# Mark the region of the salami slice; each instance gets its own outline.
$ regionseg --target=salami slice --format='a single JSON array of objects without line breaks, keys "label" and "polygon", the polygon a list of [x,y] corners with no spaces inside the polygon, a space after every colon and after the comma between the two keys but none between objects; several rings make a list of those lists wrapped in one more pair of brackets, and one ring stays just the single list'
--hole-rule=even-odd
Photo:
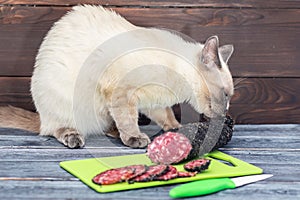
[{"label": "salami slice", "polygon": [[107,185],[117,183],[122,182],[129,179],[130,178],[135,175],[135,170],[134,168],[126,167],[121,167],[123,168],[119,168],[107,170],[95,176],[92,180],[95,184],[103,185]]},{"label": "salami slice", "polygon": [[154,180],[163,181],[165,181],[173,179],[178,177],[178,172],[176,168],[170,165],[168,168],[168,171],[164,174],[161,175],[154,178]]},{"label": "salami slice", "polygon": [[128,177],[126,180],[126,181],[134,178],[145,173],[148,169],[148,166],[144,165],[131,165],[127,167],[134,170],[134,174],[133,172],[132,176]]},{"label": "salami slice", "polygon": [[146,172],[129,180],[128,182],[130,183],[139,182],[146,182],[151,181],[157,176],[159,176],[167,172],[168,170],[168,166],[166,165],[153,165],[155,166],[150,166]]},{"label": "salami slice", "polygon": [[198,173],[196,172],[184,172],[178,171],[178,178],[192,177],[196,175]]},{"label": "salami slice", "polygon": [[177,163],[187,158],[192,148],[191,144],[188,138],[182,134],[174,132],[167,132],[155,138],[152,143],[148,145],[147,152],[148,157],[150,158],[152,162],[159,164],[170,164]]},{"label": "salami slice", "polygon": [[210,164],[210,160],[206,159],[196,159],[198,160],[194,160],[189,162],[184,165],[184,169],[187,171],[192,172],[200,172],[204,170],[208,169],[208,168]]}]

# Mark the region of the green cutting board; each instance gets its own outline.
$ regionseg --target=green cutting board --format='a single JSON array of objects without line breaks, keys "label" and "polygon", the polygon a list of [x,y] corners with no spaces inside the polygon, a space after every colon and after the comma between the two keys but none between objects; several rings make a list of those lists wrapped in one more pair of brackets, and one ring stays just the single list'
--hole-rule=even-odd
[{"label": "green cutting board", "polygon": [[[109,185],[103,185],[101,186],[93,183],[92,178],[96,175],[108,169],[126,166],[128,165],[139,164],[154,165],[146,155],[147,154],[138,154],[121,156],[97,158],[81,160],[74,160],[61,162],[60,165],[61,167],[79,179],[93,189],[98,192],[110,192],[133,189],[179,183],[211,178],[230,177],[258,174],[262,174],[262,169],[233,157],[219,151],[215,151],[205,156],[206,158],[211,159],[211,163],[208,169],[193,177],[182,178],[178,178],[167,181],[154,181],[148,182],[134,183],[130,184],[126,182]],[[180,164],[174,166],[180,171],[184,171],[183,167],[184,163]],[[231,166],[225,163],[231,163]]]}]

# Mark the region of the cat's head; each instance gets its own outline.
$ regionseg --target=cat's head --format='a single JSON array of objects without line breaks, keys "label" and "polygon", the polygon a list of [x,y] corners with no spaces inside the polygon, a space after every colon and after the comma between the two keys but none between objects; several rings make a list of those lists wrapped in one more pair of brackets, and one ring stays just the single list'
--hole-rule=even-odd
[{"label": "cat's head", "polygon": [[208,93],[206,97],[208,104],[204,110],[204,114],[209,117],[213,117],[224,116],[226,112],[229,108],[229,103],[232,96],[234,92],[234,88],[232,76],[229,70],[227,63],[233,52],[233,45],[226,45],[219,47],[219,41],[217,36],[213,36],[208,38],[202,50],[200,57],[200,67],[202,68],[201,73],[203,73]]}]

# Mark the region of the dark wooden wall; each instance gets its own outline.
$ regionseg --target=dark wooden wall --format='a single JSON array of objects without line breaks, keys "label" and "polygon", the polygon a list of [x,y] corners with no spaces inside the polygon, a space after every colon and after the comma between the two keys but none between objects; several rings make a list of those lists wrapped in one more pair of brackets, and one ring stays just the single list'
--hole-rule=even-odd
[{"label": "dark wooden wall", "polygon": [[151,1],[145,0],[67,0],[63,1],[53,0],[40,1],[18,0],[0,0],[0,106],[9,104],[29,109],[34,110],[29,90],[30,77],[32,73],[34,58],[42,39],[53,23],[68,11],[74,5],[81,3],[100,4],[114,9],[134,24],[147,27],[162,27],[176,30],[188,35],[200,42],[204,42],[206,38],[212,35],[219,35],[221,44],[233,43],[235,47],[235,52],[230,62],[231,70],[235,80],[241,80],[237,87],[235,96],[232,100],[231,113],[237,123],[300,123],[300,0],[275,0],[271,1],[261,0],[180,0]]}]

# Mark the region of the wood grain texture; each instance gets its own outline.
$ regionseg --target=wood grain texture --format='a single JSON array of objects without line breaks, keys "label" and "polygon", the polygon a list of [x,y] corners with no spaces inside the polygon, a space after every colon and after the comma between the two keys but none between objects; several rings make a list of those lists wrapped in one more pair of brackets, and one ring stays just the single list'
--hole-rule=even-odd
[{"label": "wood grain texture", "polygon": [[0,106],[10,105],[19,107],[23,108],[27,110],[35,110],[35,109],[30,92],[30,78],[26,77],[0,77],[0,86],[1,84],[0,91]]},{"label": "wood grain texture", "polygon": [[[161,199],[170,199],[168,192],[175,186],[166,186],[158,188],[149,188],[138,190],[132,190],[119,192],[98,194],[79,181],[57,180],[31,180],[25,181],[21,179],[14,181],[10,180],[4,181],[0,181],[0,187],[1,197],[4,199],[20,199],[26,197],[29,199],[93,199],[99,199],[112,200],[117,199],[126,200],[130,199],[135,200],[140,200],[142,195],[144,200],[153,200],[158,198]],[[288,182],[272,181],[272,178],[264,181],[231,190],[222,191],[222,192],[200,198],[204,200],[218,200],[222,199],[227,200],[235,199],[240,200],[267,199],[269,200],[288,199],[294,199],[299,197],[300,189],[300,184],[298,181]],[[200,199],[198,198],[200,197],[188,198],[194,200]],[[17,193],[14,188],[19,188]]]},{"label": "wood grain texture", "polygon": [[71,9],[71,5],[75,5],[79,3],[88,3],[104,5],[117,11],[131,22],[139,26],[165,28],[181,32],[200,42],[204,42],[206,38],[212,35],[219,35],[221,44],[233,43],[235,47],[235,52],[230,62],[230,66],[233,76],[237,78],[247,78],[237,86],[236,93],[232,100],[231,113],[237,123],[300,123],[300,112],[298,88],[300,77],[300,42],[299,38],[300,32],[300,2],[291,0],[276,0],[271,2],[256,0],[230,0],[225,2],[220,0],[206,1],[202,0],[194,1],[173,0],[161,1],[136,0],[128,1],[105,0],[59,1],[55,0],[37,1],[20,0],[14,1],[9,0],[0,2],[0,106],[9,104],[31,110],[35,110],[29,91],[29,78],[32,74],[34,59],[43,38],[54,22]]},{"label": "wood grain texture", "polygon": [[24,0],[1,0],[0,4],[13,5],[47,5],[66,6],[70,6],[80,4],[90,4],[112,6],[141,6],[146,7],[144,6],[151,7],[202,7],[206,8],[209,7],[219,7],[242,8],[287,8],[300,8],[299,1],[295,0],[273,0],[271,4],[267,1],[255,0],[226,0],[226,2],[221,0],[169,0],[162,1],[160,0],[115,0],[67,0],[63,1],[55,0],[36,1]]},{"label": "wood grain texture", "polygon": [[236,122],[236,123],[253,122],[260,124],[269,123],[300,123],[299,116],[300,118],[300,97],[298,94],[300,82],[300,79],[275,78],[271,79],[266,79],[258,78],[256,79],[246,79],[239,83],[236,87],[235,94],[232,99],[231,104],[230,112]]},{"label": "wood grain texture", "polygon": [[[289,134],[282,135],[278,134],[275,136],[254,135],[241,135],[234,132],[234,136],[230,142],[226,146],[226,148],[233,149],[240,148],[241,146],[248,149],[259,148],[263,145],[264,149],[275,149],[279,148],[292,149],[297,149],[300,151],[300,136],[289,136]],[[101,152],[104,150],[100,148],[104,147],[112,149],[109,153],[115,156],[124,154],[145,153],[145,150],[131,150],[130,148],[123,146],[120,140],[118,139],[107,138],[107,137],[103,135],[88,137],[86,144],[87,149],[74,150],[73,153],[78,153],[79,158],[83,154],[93,154],[89,156],[98,155],[97,151]],[[1,146],[6,148],[13,147],[19,147],[42,148],[49,148],[54,149],[53,152],[54,153],[59,151],[56,149],[65,149],[65,147],[54,138],[45,137],[41,136],[30,136],[22,137],[7,135],[0,135],[1,142]],[[96,150],[90,149],[87,147],[100,147]],[[18,156],[18,154],[22,154],[22,152],[15,151],[15,156]],[[147,135],[149,133],[146,131]],[[95,151],[97,153],[94,155]],[[4,155],[3,159],[6,157]],[[272,140],[269,138],[272,137]]]},{"label": "wood grain texture", "polygon": [[[231,71],[235,77],[300,77],[300,41],[298,35],[300,35],[300,9],[241,9],[181,8],[113,8],[133,23],[140,26],[165,28],[175,30],[183,33],[191,37],[197,41],[202,42],[208,37],[212,35],[219,35],[221,44],[233,43],[235,47],[235,52],[230,62]],[[67,7],[24,7],[14,6],[12,7],[0,7],[0,53],[0,75],[5,76],[31,76],[35,56],[42,39],[53,23],[71,8]]]},{"label": "wood grain texture", "polygon": [[232,105],[236,104],[257,105],[261,104],[268,105],[285,105],[283,104],[292,105],[300,105],[300,96],[297,95],[300,83],[300,79],[296,78],[247,78],[249,79],[244,79],[235,86],[235,94],[231,100]]},{"label": "wood grain texture", "polygon": [[[300,97],[298,93],[300,83],[300,79],[296,78],[247,78],[237,84],[235,94],[233,97],[231,102],[230,113],[238,124],[253,123],[259,124],[268,123],[300,123]],[[0,77],[0,101],[0,105],[5,105],[9,104],[27,109],[34,110],[34,108],[29,91],[30,85],[30,78],[22,77]],[[190,114],[186,116],[186,112],[180,110],[183,116],[182,115],[184,121],[195,121],[192,119],[185,119],[195,115]],[[191,113],[192,111],[187,112]]]},{"label": "wood grain texture", "polygon": [[[233,137],[229,144],[221,148],[223,152],[262,168],[264,172],[275,174],[272,178],[232,190],[223,191],[212,195],[201,197],[201,199],[217,200],[290,199],[300,199],[300,163],[299,159],[300,147],[300,97],[299,93],[300,77],[300,0],[276,0],[272,1],[254,0],[180,0],[153,1],[147,0],[69,0],[64,1],[52,0],[39,1],[19,0],[0,0],[0,105],[10,104],[33,110],[34,108],[29,91],[30,81],[36,53],[43,38],[52,25],[56,21],[75,5],[84,3],[104,5],[117,11],[131,22],[139,26],[165,28],[181,32],[202,43],[211,35],[219,35],[221,44],[233,43],[236,50],[230,62],[230,68],[235,78],[245,78],[237,85],[230,112],[237,124],[245,124],[235,126]],[[103,194],[96,193],[77,179],[59,167],[59,161],[99,157],[144,153],[145,149],[133,149],[123,146],[120,141],[100,135],[87,138],[85,149],[70,150],[51,137],[42,137],[30,132],[16,129],[0,128],[0,199],[129,199],[145,199],[149,200],[160,199],[170,199],[168,192],[175,186],[165,186]],[[150,135],[156,133],[160,128],[156,126],[141,126],[142,131]],[[249,123],[257,123],[265,125],[249,125]],[[277,125],[268,125],[264,123],[277,123]],[[176,111],[183,113],[178,106]],[[299,123],[281,125],[281,123]],[[191,117],[192,111],[187,114]]]},{"label": "wood grain texture", "polygon": [[277,124],[296,123],[300,123],[299,118],[299,114],[300,106],[298,105],[265,105],[261,104],[257,105],[252,105],[248,104],[250,105],[239,105],[233,106],[231,107],[229,112],[232,116],[235,121],[235,123],[239,124],[243,123],[244,124],[250,123],[248,124]]},{"label": "wood grain texture", "polygon": [[[143,153],[144,149],[130,149],[119,144],[103,143],[107,138],[104,136],[98,136],[98,143],[94,136],[87,139],[87,146],[83,149],[69,149],[57,143],[53,143],[54,138],[33,136],[35,135],[26,131],[0,128],[0,199],[7,199],[71,199],[140,199],[142,194],[143,199],[151,200],[158,199],[170,199],[167,192],[175,186],[173,185],[109,193],[96,193],[77,179],[59,167],[59,162],[65,160],[84,159],[98,157],[122,155],[126,155],[134,153]],[[262,168],[265,173],[270,173],[274,175],[272,178],[232,190],[225,190],[212,195],[200,197],[201,199],[214,200],[222,199],[226,200],[237,199],[245,200],[262,199],[269,199],[273,200],[282,199],[297,199],[300,195],[300,183],[299,179],[300,173],[300,163],[298,157],[300,151],[299,146],[299,136],[300,125],[236,125],[233,137],[230,143],[226,146],[222,148],[223,152]],[[151,132],[157,128],[148,125],[148,130]],[[31,141],[32,139],[35,143],[21,144],[22,141]],[[199,199],[199,197],[189,198],[192,199]],[[35,141],[33,137],[40,138]],[[46,140],[38,140],[42,138]]]}]

